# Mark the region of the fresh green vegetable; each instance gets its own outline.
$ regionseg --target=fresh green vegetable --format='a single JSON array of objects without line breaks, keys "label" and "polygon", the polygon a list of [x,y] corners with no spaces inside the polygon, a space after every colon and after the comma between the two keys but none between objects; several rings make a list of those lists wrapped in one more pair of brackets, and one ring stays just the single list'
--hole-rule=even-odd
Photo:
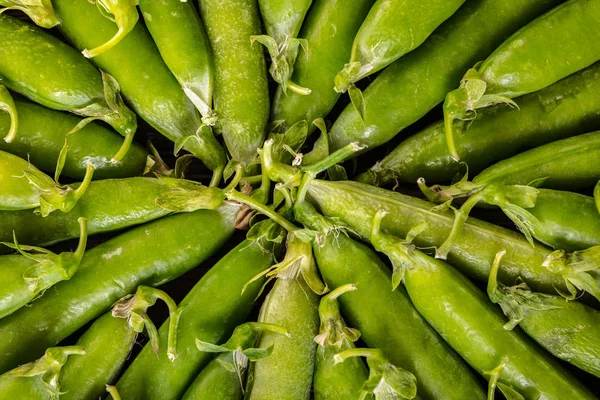
[{"label": "fresh green vegetable", "polygon": [[[363,385],[368,377],[368,373],[362,361],[356,357],[346,360],[342,363],[335,363],[334,356],[347,350],[355,348],[354,343],[360,336],[360,332],[347,326],[341,315],[337,298],[345,293],[356,290],[356,286],[352,284],[346,284],[335,289],[322,298],[319,305],[320,327],[320,334],[314,338],[318,344],[313,382],[315,400],[330,400],[359,399]],[[371,395],[364,398],[372,399]]]},{"label": "fresh green vegetable", "polygon": [[350,60],[335,77],[335,91],[344,92],[356,82],[384,68],[402,56],[420,46],[439,25],[455,13],[465,0],[377,0],[359,29],[354,41]]},{"label": "fresh green vegetable", "polygon": [[552,354],[596,376],[600,377],[600,319],[600,312],[577,301],[569,301],[561,297],[532,292],[525,283],[510,287],[497,283],[497,272],[503,253],[499,253],[496,258],[491,271],[487,291],[489,298],[495,303],[499,304],[510,321],[504,325],[505,329],[511,330],[518,325],[533,339]]},{"label": "fresh green vegetable", "polygon": [[0,397],[7,399],[27,399],[52,400],[57,399],[61,392],[60,380],[61,374],[61,370],[71,355],[81,355],[85,354],[85,350],[78,346],[66,346],[47,349],[41,358],[33,362],[22,365],[0,376]]},{"label": "fresh green vegetable", "polygon": [[2,277],[2,284],[0,288],[0,318],[7,316],[43,295],[46,290],[59,282],[70,279],[78,269],[85,251],[87,240],[87,222],[85,218],[79,218],[80,230],[80,238],[78,248],[73,252],[67,252],[56,254],[43,248],[19,245],[15,235],[13,243],[1,243],[19,251],[20,255],[8,255],[0,256],[0,264],[3,272]]},{"label": "fresh green vegetable", "polygon": [[0,85],[0,111],[5,111],[8,115],[10,119],[8,124],[7,135],[3,138],[6,143],[12,143],[17,135],[18,125],[18,113],[13,99],[10,93],[4,85]]},{"label": "fresh green vegetable", "polygon": [[43,28],[51,28],[60,23],[54,11],[52,5],[51,0],[0,0],[0,6],[5,7],[5,8],[0,9],[0,13],[9,10],[18,10],[26,13],[28,17],[32,19],[34,23]]},{"label": "fresh green vegetable", "polygon": [[350,7],[347,2],[340,0],[332,1],[316,1],[310,9],[302,26],[299,36],[306,39],[308,51],[301,54],[295,64],[291,80],[302,87],[310,89],[311,93],[307,95],[286,92],[279,86],[274,98],[271,115],[273,121],[283,121],[286,129],[301,121],[305,121],[311,126],[312,121],[318,118],[324,118],[334,106],[340,95],[333,88],[335,75],[350,57],[352,42],[362,22],[375,0],[355,0]]},{"label": "fresh green vegetable", "polygon": [[[596,95],[600,89],[600,62],[537,92],[519,98],[519,110],[499,105],[481,110],[468,126],[464,134],[456,137],[456,146],[463,162],[468,164],[470,174],[477,174],[494,163],[535,147],[600,128],[600,98]],[[439,121],[400,143],[392,152],[356,179],[361,181],[382,186],[397,180],[412,183],[422,176],[427,182],[436,183],[452,180],[455,175],[461,172],[462,165],[450,156],[447,146],[444,131],[444,123]]]},{"label": "fresh green vegetable", "polygon": [[468,1],[418,48],[390,65],[373,81],[363,93],[364,112],[359,112],[354,105],[348,105],[332,126],[330,134],[330,142],[332,150],[336,150],[353,141],[358,141],[371,149],[386,143],[404,129],[424,116],[433,108],[444,100],[446,93],[454,88],[466,69],[487,56],[511,34],[532,20],[561,2],[561,0],[478,0]]},{"label": "fresh green vegetable", "polygon": [[455,350],[476,370],[489,381],[489,397],[497,387],[509,398],[540,399],[595,399],[594,395],[572,376],[557,362],[526,339],[520,332],[505,330],[503,326],[503,317],[475,285],[455,269],[442,261],[429,257],[410,244],[412,237],[404,241],[380,231],[381,220],[386,213],[380,212],[374,217],[371,241],[378,250],[384,252],[391,260],[397,275],[402,281],[416,309]]},{"label": "fresh green vegetable", "polygon": [[511,106],[517,105],[512,99],[544,88],[600,60],[600,51],[595,51],[593,44],[600,40],[600,4],[592,0],[569,0],[535,20],[514,34],[499,47],[483,62],[467,72],[461,81],[460,88],[448,93],[444,105],[444,115],[446,135],[449,153],[456,159],[460,158],[454,142],[455,121],[469,121],[479,109],[498,103],[505,103]]},{"label": "fresh green vegetable", "polygon": [[56,344],[108,309],[115,301],[132,292],[140,285],[157,286],[176,278],[196,266],[218,250],[234,231],[234,225],[240,206],[227,204],[216,210],[203,210],[192,213],[174,215],[126,232],[86,252],[77,273],[69,280],[55,285],[52,290],[36,301],[35,307],[24,308],[0,320],[0,336],[5,339],[0,343],[0,371],[6,371],[18,364],[36,357],[48,347]]},{"label": "fresh green vegetable", "polygon": [[596,185],[594,189],[594,197],[596,205],[598,212],[600,212],[600,180]]},{"label": "fresh green vegetable", "polygon": [[257,155],[256,150],[261,147],[266,134],[269,112],[269,94],[264,55],[260,46],[252,46],[251,37],[261,33],[261,24],[257,0],[198,0],[201,14],[214,55],[215,78],[214,106],[219,119],[217,129],[221,131],[228,149],[234,160],[247,166],[255,161]]}]

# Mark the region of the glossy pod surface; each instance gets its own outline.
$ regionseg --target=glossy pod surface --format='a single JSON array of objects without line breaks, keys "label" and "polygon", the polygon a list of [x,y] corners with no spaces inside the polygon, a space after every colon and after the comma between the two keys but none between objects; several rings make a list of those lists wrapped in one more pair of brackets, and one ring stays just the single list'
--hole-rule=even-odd
[{"label": "glossy pod surface", "polygon": [[348,105],[332,126],[330,140],[333,151],[353,141],[358,141],[372,148],[384,144],[405,128],[415,122],[444,100],[446,93],[455,88],[466,70],[488,55],[510,35],[533,19],[560,3],[560,0],[509,0],[505,1],[491,0],[469,0],[450,18],[435,31],[422,46],[392,64],[375,79],[363,93],[365,106],[365,122],[362,121],[360,115],[352,105]]},{"label": "glossy pod surface", "polygon": [[[335,364],[333,357],[341,352],[355,346],[343,346],[339,349],[333,346],[318,347],[315,360],[314,391],[315,400],[334,400],[357,399],[359,398],[363,384],[368,379],[368,372],[362,360],[358,359],[349,359],[339,364]],[[364,399],[373,400],[372,396],[368,396]]]},{"label": "glossy pod surface", "polygon": [[6,255],[0,256],[0,267],[2,270],[2,276],[0,280],[0,319],[24,306],[23,300],[31,299],[32,292],[23,276],[28,269],[35,266],[36,262],[19,254],[17,255]]},{"label": "glossy pod surface", "polygon": [[106,242],[86,252],[78,271],[71,280],[55,285],[36,301],[36,307],[22,309],[0,321],[0,336],[4,338],[0,346],[0,371],[6,371],[21,363],[36,358],[47,348],[59,342],[105,311],[120,298],[135,291],[139,285],[157,286],[176,278],[196,266],[218,250],[234,231],[234,223],[240,207],[227,204],[216,211],[203,210],[192,213],[178,214],[129,231]]},{"label": "glossy pod surface", "polygon": [[[34,209],[40,205],[40,197],[41,191],[29,181],[25,174],[30,168],[29,164],[26,160],[6,152],[0,151],[0,210],[23,210]],[[38,170],[32,166],[33,170]]]},{"label": "glossy pod surface", "polygon": [[209,362],[207,366],[203,368],[198,376],[187,389],[181,400],[211,400],[215,399],[232,400],[242,400],[244,395],[242,384],[237,373],[228,370],[219,362],[218,357]]},{"label": "glossy pod surface", "polygon": [[200,352],[196,346],[196,338],[211,343],[222,343],[229,336],[236,326],[246,320],[263,281],[259,280],[251,285],[242,293],[242,288],[253,277],[271,266],[273,259],[272,253],[263,251],[262,247],[248,241],[244,241],[212,267],[194,287],[179,305],[183,310],[179,321],[177,350],[180,356],[172,363],[166,355],[168,321],[163,324],[159,330],[161,351],[157,357],[148,344],[128,368],[116,385],[122,398],[167,400],[180,398],[202,369],[213,358],[210,353]]},{"label": "glossy pod surface", "polygon": [[[85,175],[86,163],[91,163],[95,166],[94,179],[122,178],[141,175],[144,171],[148,154],[139,144],[133,143],[126,156],[118,162],[111,162],[111,158],[117,153],[121,146],[123,139],[105,126],[99,123],[91,122],[74,134],[68,136],[68,150],[62,175],[75,179],[81,180]],[[68,133],[80,122],[81,118],[46,108],[31,102],[18,99],[15,102],[19,117],[19,132],[12,144],[0,140],[0,149],[28,160],[46,173],[53,174],[55,170],[59,155]],[[9,117],[4,113],[0,113],[0,136],[7,132],[10,125]]]}]

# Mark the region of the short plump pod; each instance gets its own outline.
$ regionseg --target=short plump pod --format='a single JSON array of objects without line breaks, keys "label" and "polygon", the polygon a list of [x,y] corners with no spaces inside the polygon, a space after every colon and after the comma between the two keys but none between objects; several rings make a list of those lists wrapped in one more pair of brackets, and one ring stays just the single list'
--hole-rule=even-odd
[{"label": "short plump pod", "polygon": [[214,56],[215,78],[214,107],[218,117],[217,129],[221,131],[228,149],[234,160],[247,165],[253,162],[257,156],[256,150],[261,147],[266,134],[270,105],[265,57],[262,47],[257,44],[252,45],[251,36],[261,34],[261,24],[257,0],[198,0],[201,16],[208,35]]},{"label": "short plump pod", "polygon": [[70,356],[79,356],[85,354],[85,350],[77,346],[60,347],[50,348],[46,350],[44,355],[38,360],[20,366],[0,376],[0,397],[4,399],[19,399],[56,400],[61,393],[60,380],[61,374],[61,370]]},{"label": "short plump pod", "polygon": [[72,279],[55,285],[43,297],[37,300],[35,306],[24,308],[0,320],[0,336],[4,338],[0,346],[0,371],[6,371],[18,364],[35,358],[41,354],[45,348],[56,344],[104,312],[120,298],[135,291],[139,285],[157,286],[176,278],[196,266],[217,251],[233,232],[235,220],[240,207],[229,203],[216,210],[203,210],[191,213],[179,214],[158,220],[122,234],[86,252],[78,271]]},{"label": "short plump pod", "polygon": [[[77,51],[41,29],[7,15],[0,15],[0,34],[4,39],[0,45],[0,75],[2,84],[12,90],[20,93],[34,101],[50,108],[67,111],[86,117],[103,120],[111,125],[127,139],[118,158],[124,156],[137,127],[136,115],[125,106],[120,96],[118,86],[110,76],[101,73]],[[45,74],[38,73],[41,65]]]},{"label": "short plump pod", "polygon": [[373,251],[342,233],[329,229],[332,225],[314,212],[314,207],[310,213],[296,213],[296,218],[311,228],[330,233],[324,236],[320,242],[325,244],[321,247],[315,243],[313,247],[319,270],[328,286],[337,287],[350,283],[356,285],[357,290],[343,295],[339,299],[342,312],[349,325],[359,330],[363,341],[370,347],[382,349],[394,364],[413,373],[417,379],[417,392],[420,399],[485,399],[485,394],[475,376],[460,358],[427,323],[413,307],[404,289],[391,290],[391,273]]},{"label": "short plump pod", "polygon": [[[175,143],[175,153],[184,148],[200,159],[212,170],[219,171],[225,165],[225,154],[209,128],[201,128],[202,123],[199,114],[163,60],[151,36],[143,24],[139,23],[119,43],[101,55],[93,58],[92,62],[105,71],[111,74],[118,83],[125,98],[135,112],[163,135]],[[112,37],[117,30],[116,25],[102,14],[96,5],[91,3],[67,0],[53,0],[54,7],[61,21],[60,30],[78,49],[92,48],[105,42]]]},{"label": "short plump pod", "polygon": [[310,9],[300,32],[299,36],[307,41],[308,52],[301,52],[296,61],[293,74],[291,80],[302,87],[310,89],[311,93],[307,95],[303,95],[290,92],[285,93],[279,87],[275,95],[271,117],[273,121],[282,120],[288,128],[300,121],[306,121],[311,127],[313,120],[325,117],[333,107],[340,95],[334,89],[334,78],[336,74],[350,57],[352,42],[360,26],[375,0],[355,0],[350,8],[346,1],[336,0],[333,1],[317,1]]},{"label": "short plump pod", "polygon": [[54,11],[50,0],[37,0],[24,2],[20,0],[0,0],[0,6],[5,7],[5,8],[0,9],[0,13],[6,10],[18,10],[27,14],[38,26],[49,29],[60,23]]},{"label": "short plump pod", "polygon": [[569,0],[528,24],[509,38],[482,63],[466,73],[461,82],[460,88],[448,94],[444,103],[444,116],[449,150],[453,157],[459,158],[453,137],[454,120],[470,120],[477,109],[501,102],[514,105],[513,98],[542,89],[600,60],[600,51],[593,46],[600,40],[600,3],[593,0]]},{"label": "short plump pod", "polygon": [[[80,180],[84,178],[87,164],[91,163],[95,168],[94,179],[122,178],[141,175],[144,171],[148,154],[140,145],[134,142],[125,157],[116,163],[110,159],[118,152],[123,140],[112,131],[103,125],[93,122],[86,125],[74,134],[67,135],[69,131],[81,122],[81,118],[46,108],[31,102],[18,99],[14,101],[20,117],[19,124],[19,133],[10,144],[0,140],[0,150],[5,151],[28,160],[46,173],[54,173],[59,156],[66,139],[68,144],[68,149],[61,175]],[[10,124],[9,117],[4,114],[0,114],[0,138],[9,128]]]},{"label": "short plump pod", "polygon": [[124,366],[136,341],[137,335],[146,328],[152,344],[158,352],[158,334],[154,325],[146,313],[148,308],[154,305],[157,300],[164,300],[168,307],[171,314],[172,331],[167,333],[171,336],[167,339],[171,348],[166,349],[176,358],[176,341],[178,317],[181,313],[173,300],[161,290],[148,287],[140,286],[135,295],[126,297],[118,302],[111,311],[98,318],[92,325],[77,341],[77,345],[85,349],[86,354],[81,357],[72,358],[68,360],[63,369],[60,381],[62,394],[60,400],[96,400],[104,397],[106,393],[106,386],[112,384]]},{"label": "short plump pod", "polygon": [[594,395],[564,369],[558,362],[528,339],[522,332],[505,330],[503,326],[505,321],[500,311],[492,305],[486,295],[456,269],[442,261],[433,258],[391,236],[377,232],[380,227],[374,227],[371,241],[380,251],[384,251],[398,268],[403,268],[403,283],[416,309],[443,338],[455,350],[479,373],[490,381],[489,390],[499,389],[509,395],[515,391],[526,399],[597,399]]},{"label": "short plump pod", "polygon": [[7,242],[13,241],[13,231],[21,244],[33,245],[48,245],[69,239],[78,237],[80,231],[77,218],[84,217],[88,220],[88,233],[91,235],[120,229],[147,222],[169,214],[168,210],[157,204],[157,200],[160,196],[173,190],[172,186],[165,184],[163,180],[152,178],[135,177],[137,178],[111,179],[92,182],[86,193],[68,213],[53,213],[44,218],[34,213],[30,210],[16,211],[0,211],[0,241]]},{"label": "short plump pod", "polygon": [[560,0],[509,0],[505,1],[491,0],[469,0],[450,18],[443,24],[417,49],[388,66],[368,87],[363,93],[365,111],[363,120],[360,114],[352,104],[348,105],[332,126],[330,136],[332,150],[338,149],[351,142],[356,141],[373,148],[386,143],[404,129],[418,120],[443,101],[447,92],[453,89],[466,70],[480,60],[486,57],[511,34],[532,20],[561,2]]},{"label": "short plump pod", "polygon": [[439,25],[455,13],[465,0],[429,0],[425,1],[411,0],[377,0],[361,26],[354,40],[350,60],[335,77],[335,90],[341,92],[346,91],[350,85],[384,68],[402,56],[420,46]]},{"label": "short plump pod", "polygon": [[[268,243],[246,240],[231,251],[206,273],[179,305],[182,311],[179,324],[177,349],[179,356],[172,363],[161,349],[158,358],[149,346],[145,347],[125,372],[116,385],[122,398],[169,400],[179,399],[212,358],[211,353],[200,352],[195,344],[197,339],[210,343],[221,343],[227,339],[237,325],[245,321],[253,307],[253,303],[264,281],[260,279],[242,291],[248,281],[271,266],[273,262],[273,256]],[[163,337],[168,327],[166,322],[159,330],[160,336],[160,348],[166,347],[166,337]]]},{"label": "short plump pod", "polygon": [[[476,174],[494,163],[535,147],[557,140],[589,132],[600,128],[600,98],[596,95],[600,89],[600,62],[566,78],[542,90],[519,98],[519,110],[501,105],[481,110],[462,135],[456,135],[456,146],[462,161],[468,165],[469,173]],[[445,139],[443,121],[432,125],[402,142],[386,157],[356,179],[382,186],[396,181],[414,183],[422,176],[428,183],[450,182],[454,176],[462,171],[461,164],[450,156]]]},{"label": "short plump pod", "polygon": [[79,218],[81,232],[79,245],[73,253],[67,252],[56,254],[44,249],[28,246],[22,246],[18,244],[16,236],[14,244],[2,243],[18,250],[21,254],[0,256],[0,266],[2,273],[0,280],[0,319],[25,306],[44,294],[46,290],[61,281],[70,279],[78,269],[85,251],[87,240],[87,226],[85,218]]},{"label": "short plump pod", "polygon": [[506,315],[510,320],[504,325],[504,329],[512,329],[518,325],[528,335],[553,355],[570,363],[600,378],[600,312],[577,301],[569,301],[562,297],[543,294],[530,291],[526,284],[507,287],[497,282],[496,275],[502,252],[497,257],[493,267],[488,286],[488,295],[493,302],[499,304]]},{"label": "short plump pod", "polygon": [[[360,332],[347,326],[340,312],[337,298],[347,292],[356,290],[356,285],[348,284],[336,288],[321,299],[319,306],[319,313],[321,324],[319,335],[314,338],[319,345],[316,354],[313,387],[315,400],[333,400],[360,399],[362,387],[368,376],[368,372],[363,362],[358,358],[351,358],[341,363],[336,363],[333,357],[346,350],[355,348],[354,342],[360,338]],[[372,396],[366,396],[366,399],[373,400]]]}]

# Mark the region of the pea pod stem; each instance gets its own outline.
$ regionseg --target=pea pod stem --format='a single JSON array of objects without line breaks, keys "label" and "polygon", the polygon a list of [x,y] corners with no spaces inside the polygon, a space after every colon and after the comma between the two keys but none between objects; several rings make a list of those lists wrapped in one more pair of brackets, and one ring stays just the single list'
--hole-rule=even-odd
[{"label": "pea pod stem", "polygon": [[11,123],[7,134],[4,138],[5,143],[12,143],[16,137],[18,130],[18,115],[16,107],[14,102],[10,93],[6,87],[0,84],[0,111],[4,111],[9,114]]},{"label": "pea pod stem", "polygon": [[106,390],[109,394],[113,400],[121,400],[121,398],[118,391],[116,387],[111,385],[106,385]]},{"label": "pea pod stem", "polygon": [[230,200],[235,201],[239,203],[244,204],[257,211],[265,215],[271,219],[276,222],[289,232],[293,232],[301,229],[297,227],[280,215],[273,210],[265,206],[250,196],[246,195],[235,190],[229,190],[227,193],[227,198]]},{"label": "pea pod stem", "polygon": [[83,49],[82,54],[87,58],[91,58],[96,57],[115,47],[136,25],[139,18],[139,14],[136,6],[138,1],[132,0],[94,0],[98,8],[106,18],[111,19],[117,25],[118,30],[112,38],[103,44],[92,49]]}]

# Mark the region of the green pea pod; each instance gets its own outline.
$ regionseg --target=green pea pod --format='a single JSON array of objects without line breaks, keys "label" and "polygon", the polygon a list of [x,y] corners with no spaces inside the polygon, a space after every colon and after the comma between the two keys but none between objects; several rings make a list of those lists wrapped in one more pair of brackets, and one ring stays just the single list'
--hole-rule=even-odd
[{"label": "green pea pod", "polygon": [[4,138],[5,143],[12,143],[17,136],[18,126],[18,113],[13,99],[11,95],[8,91],[4,85],[0,85],[0,111],[5,111],[8,115],[10,119],[8,127],[7,134]]},{"label": "green pea pod", "polygon": [[537,347],[519,332],[504,329],[503,316],[474,284],[450,265],[426,255],[410,244],[410,240],[404,241],[380,231],[380,226],[384,213],[378,213],[374,219],[371,241],[377,249],[387,255],[396,269],[401,271],[403,283],[416,309],[472,367],[489,381],[490,399],[497,386],[510,399],[596,399],[594,395],[572,376],[554,359]]},{"label": "green pea pod", "polygon": [[288,89],[297,94],[302,95],[310,94],[311,90],[297,85],[290,80],[300,48],[308,52],[305,40],[297,38],[306,15],[312,3],[312,0],[259,0],[259,6],[267,35],[254,36],[254,39],[264,45],[269,52],[272,62],[270,69],[270,73],[274,80],[281,85],[282,91],[286,94]]},{"label": "green pea pod", "polygon": [[214,84],[214,71],[212,50],[205,31],[194,5],[190,2],[161,0],[140,0],[139,6],[146,25],[156,44],[165,63],[183,88],[186,94],[201,114],[203,123],[212,126],[216,124],[216,115],[212,109]]},{"label": "green pea pod", "polygon": [[[62,175],[75,179],[83,179],[86,171],[86,166],[89,162],[95,167],[94,179],[120,178],[141,175],[145,169],[148,153],[141,146],[134,142],[127,154],[122,160],[115,162],[110,158],[119,150],[122,140],[109,129],[103,125],[92,122],[83,127],[76,134],[66,134],[75,126],[81,122],[81,118],[64,113],[55,111],[27,101],[15,100],[15,106],[20,116],[19,133],[11,144],[0,141],[0,150],[7,152],[28,160],[42,170],[48,173],[53,173],[66,140],[68,149],[62,170]],[[7,116],[0,115],[0,135],[9,130],[10,122]]]},{"label": "green pea pod", "polygon": [[255,161],[257,154],[256,150],[261,147],[266,134],[270,104],[264,54],[260,46],[252,46],[251,37],[261,33],[261,25],[257,0],[239,0],[224,2],[217,0],[199,0],[200,11],[214,55],[215,79],[214,106],[219,119],[217,129],[221,131],[228,149],[233,159],[247,166]]},{"label": "green pea pod", "polygon": [[[164,136],[174,142],[176,154],[183,148],[202,161],[210,169],[214,171],[214,184],[218,183],[226,160],[224,152],[210,129],[202,124],[200,116],[163,60],[160,53],[147,30],[142,24],[137,24],[118,44],[105,53],[92,59],[93,63],[113,76],[120,85],[123,95],[135,112]],[[104,17],[101,11],[93,4],[87,1],[53,0],[54,7],[61,20],[59,28],[62,34],[66,37],[80,50],[97,46],[105,42],[113,36],[117,29],[114,23]]]},{"label": "green pea pod", "polygon": [[[597,254],[595,250],[566,254],[562,251],[555,252],[540,244],[530,245],[522,235],[511,230],[481,221],[474,218],[469,218],[453,246],[448,249],[447,260],[466,275],[480,282],[487,282],[492,262],[496,253],[506,248],[507,254],[499,274],[499,280],[511,286],[518,279],[523,279],[533,290],[548,293],[555,293],[557,288],[563,292],[577,293],[578,288],[600,297],[597,278],[589,274],[598,267]],[[325,215],[342,219],[363,238],[369,240],[371,220],[378,211],[385,211],[396,217],[383,220],[383,227],[393,235],[404,237],[416,226],[422,225],[423,229],[415,239],[415,244],[420,247],[442,246],[454,224],[455,217],[452,212],[437,208],[430,202],[360,183],[344,181],[332,182],[314,180],[307,186],[309,199],[315,203]]]},{"label": "green pea pod", "polygon": [[340,95],[333,88],[335,75],[349,58],[353,40],[369,10],[373,4],[375,0],[356,0],[350,8],[347,2],[339,0],[333,1],[317,1],[310,9],[302,26],[299,36],[306,39],[308,51],[300,55],[295,64],[291,80],[302,87],[311,89],[311,93],[307,95],[286,92],[280,87],[277,91],[273,103],[271,117],[272,121],[283,121],[286,129],[300,121],[305,121],[310,125],[316,118],[324,118],[334,106]]},{"label": "green pea pod", "polygon": [[[106,122],[125,137],[125,142],[114,157],[118,161],[124,157],[133,139],[137,126],[136,115],[126,107],[121,98],[119,86],[111,76],[97,70],[80,54],[53,36],[36,27],[6,15],[0,15],[0,37],[11,37],[0,44],[0,82],[8,88],[25,96],[36,102],[53,109],[69,111],[87,118],[71,129],[76,130],[91,120],[100,119]],[[39,73],[39,65],[44,65],[44,74]]]},{"label": "green pea pod", "polygon": [[152,306],[159,299],[164,300],[169,307],[171,328],[169,334],[173,335],[168,338],[169,346],[168,353],[176,356],[176,333],[180,312],[175,303],[164,291],[140,285],[135,295],[126,297],[118,302],[110,312],[97,319],[87,331],[79,338],[77,345],[85,349],[86,353],[83,357],[79,357],[68,360],[63,369],[60,381],[62,393],[61,400],[99,399],[105,394],[107,385],[113,383],[124,365],[136,341],[137,335],[146,329],[150,338],[152,345],[158,353],[158,333],[153,323],[146,313],[148,308]]},{"label": "green pea pod", "polygon": [[[319,269],[326,283],[332,287],[338,287],[351,282],[356,285],[357,290],[340,297],[341,308],[346,320],[361,332],[363,341],[370,347],[379,348],[387,355],[394,365],[410,370],[416,377],[419,397],[423,399],[484,399],[485,395],[474,375],[458,356],[414,309],[405,291],[401,288],[391,291],[391,281],[388,269],[372,250],[345,235],[336,224],[335,220],[328,220],[317,214],[309,203],[296,203],[295,214],[297,220],[319,232],[321,247],[316,241],[313,247]],[[312,190],[309,186],[309,194],[312,195]]]},{"label": "green pea pod", "polygon": [[[600,106],[600,98],[596,95],[600,88],[600,62],[537,92],[519,98],[519,110],[499,105],[481,110],[475,119],[470,122],[464,134],[456,137],[456,146],[463,162],[468,165],[470,173],[476,174],[494,163],[530,149],[558,140],[592,131],[600,127],[600,115],[596,112]],[[453,159],[448,151],[444,131],[444,123],[440,121],[401,142],[393,151],[363,174],[359,175],[357,180],[382,186],[396,181],[413,183],[422,176],[427,182],[435,183],[449,181],[462,170],[462,164]]]},{"label": "green pea pod", "polygon": [[0,371],[5,371],[22,362],[37,357],[46,348],[59,342],[104,312],[116,301],[135,290],[139,285],[158,286],[176,278],[198,265],[216,252],[233,233],[235,221],[240,207],[232,204],[226,204],[216,210],[203,210],[192,213],[174,215],[128,231],[86,252],[77,273],[71,280],[55,285],[52,290],[36,301],[35,307],[24,308],[0,320],[0,336],[6,339],[0,345]]},{"label": "green pea pod", "polygon": [[600,180],[596,185],[594,189],[594,197],[596,205],[598,212],[600,212]]},{"label": "green pea pod", "polygon": [[224,345],[217,345],[197,340],[197,346],[200,351],[220,354],[211,361],[201,372],[184,394],[182,400],[243,399],[244,392],[245,374],[250,362],[256,362],[270,356],[273,348],[261,348],[256,346],[261,332],[272,332],[288,336],[285,329],[276,325],[253,322],[247,322],[235,328],[234,333]]},{"label": "green pea pod", "polygon": [[57,399],[61,392],[60,382],[61,370],[71,355],[81,355],[85,354],[85,350],[78,346],[66,346],[47,349],[41,358],[33,362],[22,365],[0,376],[0,397],[7,399],[27,399],[52,400]]},{"label": "green pea pod", "polygon": [[[347,327],[340,313],[339,306],[337,299],[340,295],[358,289],[352,284],[346,284],[335,289],[322,298],[319,305],[320,327],[320,333],[314,338],[318,345],[316,356],[313,383],[315,400],[331,400],[360,399],[362,387],[368,377],[368,373],[362,361],[357,358],[351,358],[342,363],[335,363],[334,356],[347,350],[355,348],[354,343],[360,336],[360,331]],[[372,396],[366,395],[365,399],[373,400]]]},{"label": "green pea pod", "polygon": [[0,14],[7,10],[16,10],[24,12],[28,17],[32,19],[34,23],[43,28],[49,29],[60,23],[56,15],[52,6],[51,0],[0,0],[0,6],[5,7],[5,8],[0,9]]},{"label": "green pea pod", "polygon": [[0,319],[27,305],[43,295],[46,290],[59,282],[70,279],[76,272],[81,262],[87,243],[87,222],[85,218],[79,218],[80,232],[80,239],[79,244],[75,252],[66,252],[59,254],[38,247],[18,245],[16,234],[14,238],[14,243],[1,243],[19,251],[20,255],[10,255],[0,256],[0,262],[3,272],[3,283],[0,289]]},{"label": "green pea pod", "polygon": [[[482,63],[466,73],[461,82],[460,88],[448,93],[444,105],[444,118],[448,149],[453,158],[460,158],[454,142],[454,121],[468,121],[480,109],[498,103],[505,103],[511,106],[517,106],[512,99],[544,88],[600,60],[600,51],[579,51],[597,42],[600,38],[600,4],[589,0],[569,0],[528,24],[509,38]],[[527,68],[521,68],[526,64]]]},{"label": "green pea pod", "polygon": [[384,68],[402,56],[420,46],[439,25],[454,14],[464,2],[464,0],[431,0],[427,1],[409,0],[378,0],[371,9],[359,30],[354,40],[350,60],[335,77],[335,91],[344,92],[352,85],[358,81]]},{"label": "green pea pod", "polygon": [[[263,281],[256,282],[242,290],[248,280],[257,274],[271,266],[273,261],[273,242],[262,239],[244,241],[231,251],[204,275],[179,305],[182,310],[178,332],[178,350],[181,356],[172,363],[161,353],[158,358],[148,346],[144,348],[118,382],[116,386],[124,399],[135,398],[168,400],[181,398],[200,372],[211,360],[211,354],[198,351],[196,344],[197,339],[211,343],[224,341],[231,333],[235,327],[246,320]],[[159,329],[161,347],[165,344],[163,334],[168,327],[164,325]]]},{"label": "green pea pod", "polygon": [[486,57],[510,35],[533,19],[560,3],[561,0],[477,0],[467,2],[450,18],[443,24],[418,48],[393,63],[378,75],[362,94],[364,101],[364,113],[361,115],[354,105],[348,105],[333,124],[330,134],[331,150],[336,150],[353,141],[357,141],[371,149],[386,143],[403,130],[420,119],[436,106],[442,102],[448,91],[453,89],[466,70],[480,60]]},{"label": "green pea pod", "polygon": [[518,325],[533,339],[552,354],[600,378],[600,312],[577,301],[569,301],[559,296],[554,296],[533,292],[523,283],[511,287],[507,287],[497,282],[497,272],[503,253],[499,253],[496,258],[491,271],[487,290],[489,298],[495,303],[500,305],[504,313],[511,320],[504,325],[505,329],[511,330]]},{"label": "green pea pod", "polygon": [[85,193],[92,179],[94,168],[92,164],[88,164],[86,168],[86,174],[82,183],[75,189],[69,186],[62,186],[27,161],[4,151],[0,151],[0,210],[24,210],[38,208],[42,216],[45,217],[55,210],[59,210],[65,213],[71,211],[78,201]]}]

